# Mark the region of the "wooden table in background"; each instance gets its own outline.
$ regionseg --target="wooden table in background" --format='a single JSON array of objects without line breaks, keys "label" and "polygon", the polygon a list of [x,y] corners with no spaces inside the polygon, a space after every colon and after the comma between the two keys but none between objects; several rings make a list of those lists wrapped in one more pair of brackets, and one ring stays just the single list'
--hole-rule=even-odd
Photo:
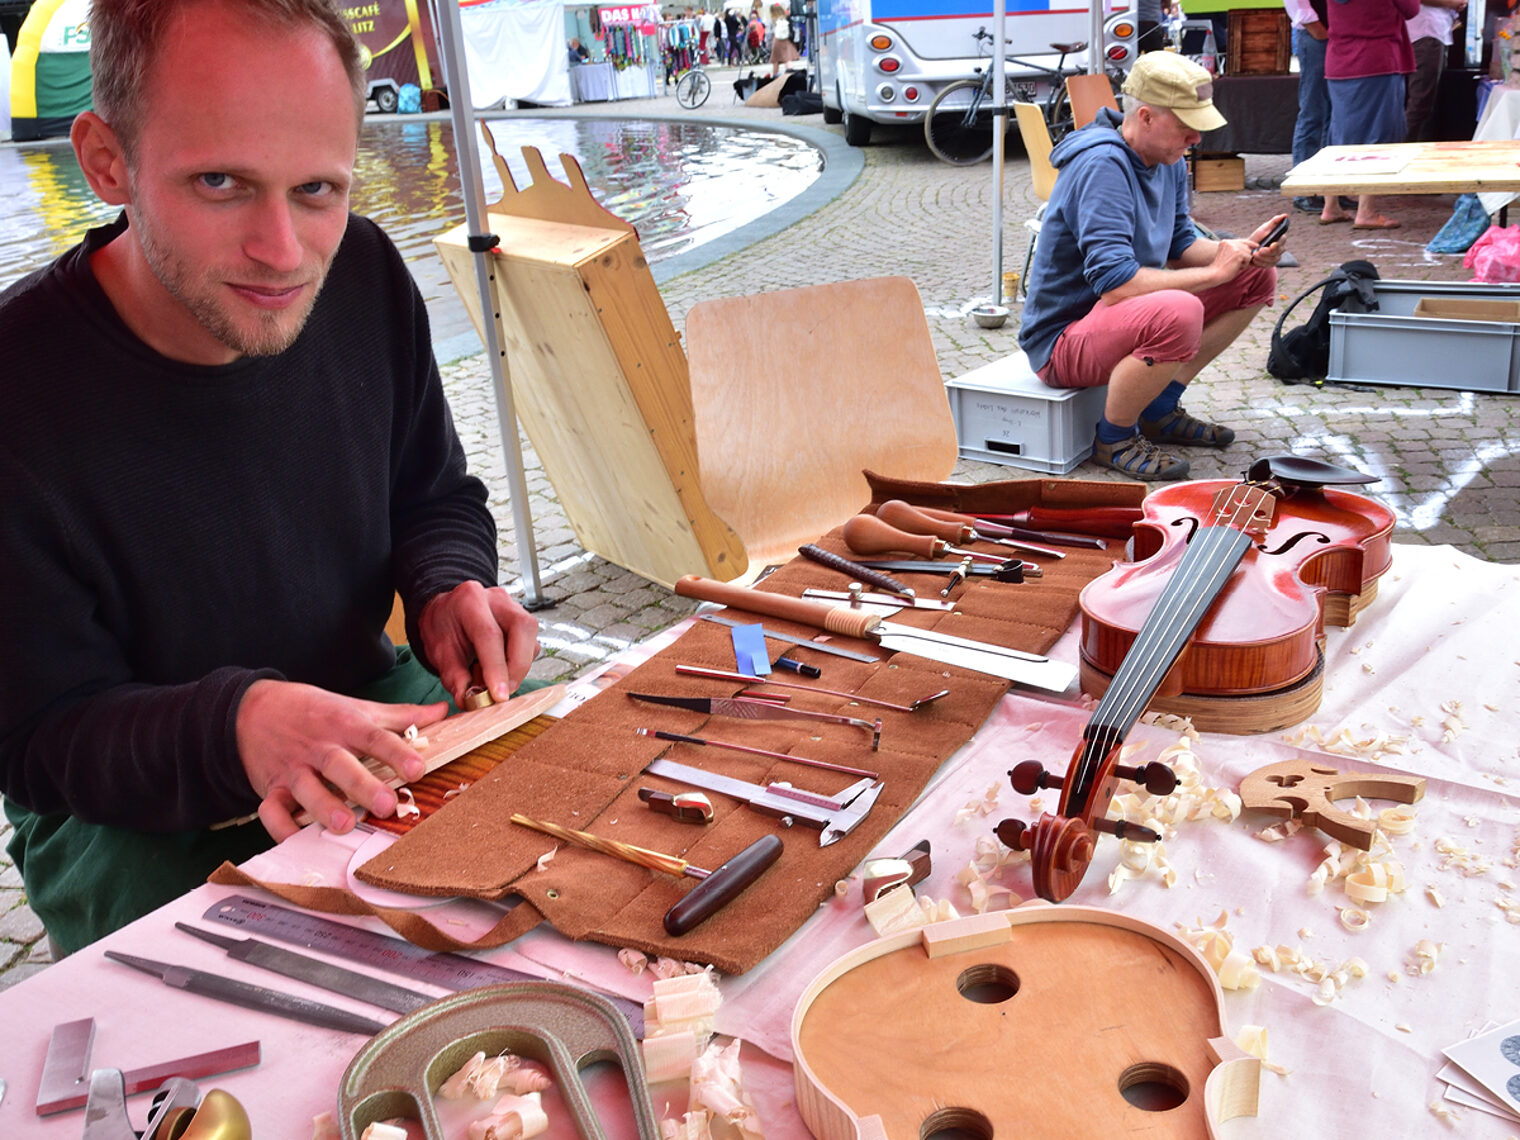
[{"label": "wooden table in background", "polygon": [[[1280,189],[1284,197],[1317,194],[1438,194],[1495,191],[1520,191],[1520,140],[1464,141],[1327,147],[1289,172]],[[1393,173],[1358,173],[1358,160],[1382,155],[1409,158]]]}]

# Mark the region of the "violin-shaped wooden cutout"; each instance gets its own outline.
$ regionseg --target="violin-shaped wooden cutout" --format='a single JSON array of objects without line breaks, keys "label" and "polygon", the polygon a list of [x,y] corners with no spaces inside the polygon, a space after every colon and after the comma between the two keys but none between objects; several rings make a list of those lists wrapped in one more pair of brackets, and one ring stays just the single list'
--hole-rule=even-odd
[{"label": "violin-shaped wooden cutout", "polygon": [[938,923],[871,942],[840,958],[809,985],[795,1007],[792,1028],[797,1109],[818,1140],[914,1140],[939,1134],[998,1140],[1015,1137],[1164,1137],[1170,1140],[1206,1140],[1223,1120],[1256,1113],[1261,1064],[1233,1044],[1224,1025],[1220,987],[1210,967],[1190,946],[1159,928],[1104,909],[1029,903],[1016,909]]},{"label": "violin-shaped wooden cutout", "polygon": [[[1020,763],[1009,772],[1014,789],[1029,796],[1046,786],[1062,790],[1058,810],[1031,824],[1004,819],[995,830],[1006,846],[1031,852],[1035,891],[1050,902],[1067,899],[1085,875],[1099,833],[1145,842],[1160,838],[1149,829],[1105,818],[1121,779],[1143,784],[1154,796],[1170,794],[1177,777],[1159,762],[1132,769],[1116,762],[1124,739],[1164,685],[1175,689],[1179,672],[1191,664],[1211,684],[1225,671],[1224,692],[1273,692],[1292,687],[1319,662],[1326,586],[1305,570],[1331,550],[1353,550],[1359,590],[1362,566],[1381,560],[1373,577],[1387,567],[1386,538],[1394,523],[1391,513],[1359,496],[1325,490],[1325,484],[1368,482],[1370,477],[1317,461],[1287,456],[1258,460],[1245,482],[1209,481],[1180,485],[1157,509],[1146,499],[1147,525],[1162,532],[1159,552],[1142,563],[1120,565],[1082,591],[1084,667],[1094,659],[1112,670],[1101,697],[1064,778],[1051,775],[1037,760]],[[1380,557],[1362,554],[1380,537],[1386,542]],[[1327,535],[1326,515],[1341,529]],[[1178,501],[1192,506],[1181,516]]]}]

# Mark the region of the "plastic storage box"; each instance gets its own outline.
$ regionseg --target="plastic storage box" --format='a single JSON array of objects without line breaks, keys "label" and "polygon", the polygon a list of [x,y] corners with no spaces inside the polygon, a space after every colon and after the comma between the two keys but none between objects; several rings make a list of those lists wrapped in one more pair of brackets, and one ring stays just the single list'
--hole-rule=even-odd
[{"label": "plastic storage box", "polygon": [[1331,340],[1327,380],[1380,385],[1416,386],[1475,391],[1520,392],[1520,285],[1445,282],[1381,281],[1374,283],[1377,312],[1366,311],[1354,297],[1343,310],[1331,314]]},{"label": "plastic storage box", "polygon": [[945,382],[962,457],[1058,474],[1068,473],[1092,453],[1096,425],[1105,405],[1106,387],[1079,389],[1053,388],[1043,384],[1030,368],[1024,353],[1016,353]]}]

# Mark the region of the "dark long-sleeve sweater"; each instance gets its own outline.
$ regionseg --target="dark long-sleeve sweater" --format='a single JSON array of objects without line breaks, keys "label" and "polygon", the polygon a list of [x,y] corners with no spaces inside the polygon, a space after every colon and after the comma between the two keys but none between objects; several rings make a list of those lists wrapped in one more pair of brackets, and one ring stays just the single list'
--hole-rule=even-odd
[{"label": "dark long-sleeve sweater", "polygon": [[89,255],[123,230],[125,219],[92,232],[79,247],[0,294],[0,394],[0,794],[37,812],[67,811],[88,821],[153,831],[193,829],[250,811],[257,803],[236,750],[235,719],[242,693],[259,677],[282,678],[349,693],[395,662],[383,628],[396,588],[413,615],[428,597],[469,579],[496,582],[495,530],[480,482],[469,476],[437,374],[423,303],[395,248],[370,221],[353,217],[304,331],[285,353],[210,368],[172,362],[146,346],[122,323],[89,269]]}]

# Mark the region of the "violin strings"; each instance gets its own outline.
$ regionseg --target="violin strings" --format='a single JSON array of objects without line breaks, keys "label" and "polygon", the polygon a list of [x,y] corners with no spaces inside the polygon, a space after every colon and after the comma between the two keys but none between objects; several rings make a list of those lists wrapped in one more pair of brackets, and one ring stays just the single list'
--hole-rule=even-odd
[{"label": "violin strings", "polygon": [[1090,723],[1090,734],[1078,764],[1072,791],[1085,802],[1101,760],[1127,736],[1184,645],[1251,544],[1245,526],[1255,514],[1266,494],[1254,484],[1244,483],[1232,488],[1223,505],[1210,508],[1214,522],[1199,528],[1117,670]]}]

